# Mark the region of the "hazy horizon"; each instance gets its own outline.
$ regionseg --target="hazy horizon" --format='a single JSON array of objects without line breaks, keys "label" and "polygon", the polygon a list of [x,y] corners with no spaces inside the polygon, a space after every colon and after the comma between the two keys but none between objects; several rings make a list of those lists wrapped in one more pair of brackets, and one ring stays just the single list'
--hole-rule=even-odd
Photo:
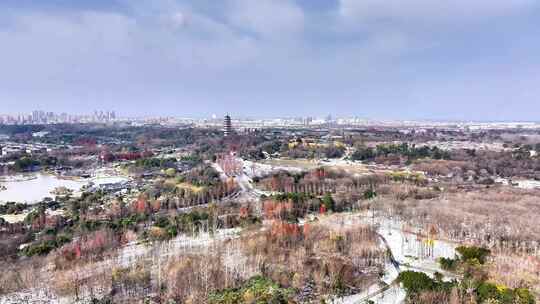
[{"label": "hazy horizon", "polygon": [[[207,120],[214,119],[220,121],[227,115],[231,116],[233,120],[262,120],[285,119],[311,118],[314,119],[325,119],[330,115],[334,119],[356,119],[363,120],[369,123],[384,122],[400,122],[437,123],[527,123],[536,124],[540,123],[540,119],[535,120],[517,119],[461,119],[443,118],[439,119],[433,118],[402,118],[398,117],[394,118],[374,117],[370,117],[358,115],[332,115],[332,113],[313,115],[308,114],[302,115],[292,113],[288,115],[248,115],[231,112],[215,113],[209,115],[203,114],[182,114],[178,115],[166,114],[160,114],[146,115],[142,114],[136,115],[127,115],[118,112],[113,109],[96,109],[95,111],[105,113],[110,112],[114,112],[118,120],[127,119],[144,119],[163,118],[180,119]],[[43,109],[34,109],[34,110],[22,112],[0,112],[0,116],[6,115],[14,117],[21,115],[31,116],[34,111],[39,111],[48,112]],[[94,115],[94,111],[84,112],[63,111],[61,112],[52,112],[56,114],[67,114],[72,116],[87,117]]]},{"label": "hazy horizon", "polygon": [[540,0],[446,1],[411,0],[406,7],[400,1],[354,0],[202,0],[192,1],[170,0],[141,1],[131,0],[67,1],[7,0],[0,3],[0,114],[28,113],[33,110],[90,114],[94,110],[114,110],[124,116],[208,117],[229,112],[239,116],[262,117],[333,116],[386,120],[509,121],[536,121],[540,108]]}]

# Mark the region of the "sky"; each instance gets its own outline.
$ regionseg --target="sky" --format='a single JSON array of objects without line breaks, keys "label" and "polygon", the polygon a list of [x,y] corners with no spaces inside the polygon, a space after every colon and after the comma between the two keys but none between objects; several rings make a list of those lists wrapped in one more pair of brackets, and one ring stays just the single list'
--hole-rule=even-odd
[{"label": "sky", "polygon": [[0,113],[23,113],[38,109],[57,112],[88,113],[98,110],[114,110],[125,116],[181,116],[203,117],[228,113],[237,116],[352,116],[371,119],[490,120],[540,120],[540,0],[185,0],[1,0],[0,5]]}]

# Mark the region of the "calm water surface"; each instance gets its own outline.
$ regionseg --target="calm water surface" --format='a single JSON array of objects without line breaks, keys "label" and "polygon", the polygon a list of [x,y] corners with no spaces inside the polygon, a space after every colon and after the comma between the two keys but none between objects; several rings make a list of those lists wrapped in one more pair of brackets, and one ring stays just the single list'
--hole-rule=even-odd
[{"label": "calm water surface", "polygon": [[127,180],[127,179],[121,177],[101,178],[77,181],[78,180],[65,180],[52,175],[43,174],[16,176],[16,180],[0,181],[0,186],[6,186],[6,190],[0,190],[0,204],[10,201],[32,203],[38,202],[47,197],[55,198],[50,192],[59,187],[65,187],[76,192],[80,190],[85,185],[92,181],[98,184],[104,183],[119,182]]}]

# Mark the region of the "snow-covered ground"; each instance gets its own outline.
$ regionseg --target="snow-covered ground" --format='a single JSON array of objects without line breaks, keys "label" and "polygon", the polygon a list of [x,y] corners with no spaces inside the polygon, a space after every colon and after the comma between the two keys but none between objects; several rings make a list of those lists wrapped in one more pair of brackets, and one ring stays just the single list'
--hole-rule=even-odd
[{"label": "snow-covered ground", "polygon": [[[385,273],[380,282],[369,287],[364,291],[358,294],[334,300],[335,304],[359,304],[369,300],[378,303],[400,303],[404,302],[406,295],[404,290],[396,282],[400,271],[407,270],[421,271],[431,276],[436,272],[441,273],[447,279],[454,279],[454,275],[441,269],[437,261],[441,257],[451,258],[455,257],[455,249],[457,245],[452,243],[434,239],[428,240],[411,231],[405,231],[403,223],[397,220],[380,217],[373,217],[369,214],[360,215],[356,214],[349,214],[342,217],[336,222],[328,224],[343,225],[348,225],[354,222],[361,221],[377,225],[377,231],[387,249],[391,251],[396,264],[390,262],[386,264]],[[251,179],[256,176],[263,176],[278,170],[283,170],[295,172],[303,169],[291,167],[279,167],[248,161],[243,161],[243,174],[238,179],[243,191],[261,196],[261,192],[253,187]],[[342,159],[329,161],[329,165],[350,165],[349,161]]]},{"label": "snow-covered ground", "polygon": [[532,180],[518,180],[514,182],[516,183],[518,188],[530,190],[533,189],[540,189],[540,181]]},{"label": "snow-covered ground", "polygon": [[112,184],[122,184],[127,183],[130,179],[126,177],[120,176],[97,176],[89,180],[97,186],[102,186]]},{"label": "snow-covered ground", "polygon": [[407,294],[396,282],[400,271],[409,270],[424,272],[432,277],[436,271],[440,273],[447,279],[455,279],[454,275],[441,269],[436,260],[441,257],[453,258],[455,255],[456,244],[438,240],[433,240],[431,244],[429,255],[426,248],[424,239],[420,238],[412,232],[404,231],[402,223],[399,221],[378,217],[372,218],[368,216],[360,217],[357,215],[348,215],[338,224],[345,225],[351,222],[360,220],[374,224],[378,226],[377,231],[384,241],[384,245],[391,251],[394,258],[399,265],[398,266],[388,262],[385,267],[385,273],[380,282],[369,287],[361,293],[333,300],[334,304],[363,304],[366,300],[370,300],[376,303],[385,304],[403,303]]},{"label": "snow-covered ground", "polygon": [[47,289],[40,289],[36,288],[36,289],[29,290],[15,293],[5,296],[0,296],[0,304],[17,304],[21,303],[30,304],[66,304],[75,303],[71,300],[66,299],[62,300],[55,295]]},{"label": "snow-covered ground", "polygon": [[140,258],[144,258],[153,254],[151,250],[157,248],[160,255],[162,258],[176,255],[194,250],[199,250],[204,247],[208,247],[215,243],[238,237],[239,233],[242,229],[236,228],[219,230],[214,234],[204,233],[194,236],[181,235],[167,242],[163,242],[157,247],[146,244],[132,244],[122,248],[118,256],[119,265],[123,267],[127,267],[131,265]]},{"label": "snow-covered ground", "polygon": [[24,220],[28,214],[28,212],[23,212],[25,213],[15,214],[0,215],[0,218],[4,220],[9,223],[16,223],[24,221]]},{"label": "snow-covered ground", "polygon": [[[432,246],[426,245],[426,240],[410,232],[405,232],[402,227],[402,223],[398,221],[394,221],[386,219],[378,219],[379,227],[378,232],[387,242],[397,262],[403,266],[410,266],[410,268],[418,268],[427,269],[444,273],[444,271],[438,266],[437,260],[442,257],[449,258],[453,258],[456,254],[455,249],[458,245],[440,240],[432,240]],[[428,254],[428,248],[432,253]]]},{"label": "snow-covered ground", "polygon": [[[29,213],[29,211],[26,211],[19,214],[0,215],[0,218],[4,219],[6,222],[11,223],[16,223],[24,221],[24,220]],[[63,215],[65,211],[61,210],[55,210],[47,209],[46,211],[47,215],[53,216],[58,215]]]},{"label": "snow-covered ground", "polygon": [[527,179],[513,180],[506,178],[499,177],[495,179],[495,182],[504,185],[509,185],[517,187],[517,188],[529,190],[536,189],[540,189],[540,181]]},{"label": "snow-covered ground", "polygon": [[[241,191],[235,195],[230,198],[240,202],[244,201],[248,202],[253,201],[258,201],[262,195],[270,196],[274,193],[266,191],[257,189],[253,186],[253,182],[252,178],[256,176],[261,176],[267,173],[266,171],[259,171],[253,170],[253,162],[245,161],[239,157],[235,159],[242,164],[243,170],[238,174],[234,176],[235,180],[239,186]],[[221,166],[217,163],[211,163],[213,168],[220,173],[222,180],[226,180],[228,177]]]},{"label": "snow-covered ground", "polygon": [[[377,231],[383,241],[381,245],[390,250],[397,265],[390,262],[386,264],[385,273],[380,282],[369,287],[364,291],[358,294],[334,300],[333,303],[340,304],[363,304],[367,299],[380,304],[393,303],[402,303],[405,299],[406,293],[396,282],[400,271],[409,269],[423,272],[432,276],[436,271],[442,274],[447,278],[453,278],[452,274],[447,273],[440,268],[437,262],[437,258],[444,257],[451,258],[455,256],[455,249],[457,245],[447,242],[436,240],[427,241],[411,231],[405,231],[403,223],[399,221],[381,217],[372,217],[368,214],[346,214],[337,221],[327,223],[338,225],[348,225],[359,221],[374,224],[378,227]],[[156,258],[164,258],[185,252],[201,250],[226,239],[232,239],[238,237],[239,229],[229,229],[225,230],[219,230],[215,235],[201,234],[196,237],[180,236],[157,247],[148,246],[144,244],[132,244],[122,248],[114,264],[126,267],[142,259]],[[240,195],[250,198],[257,198],[266,193],[253,187],[252,178],[256,176],[262,176],[278,170],[284,170],[296,172],[303,169],[291,167],[279,167],[247,161],[243,161],[243,172],[235,177],[241,189]],[[221,167],[214,162],[213,166],[225,179],[227,177]],[[104,268],[110,267],[111,261],[98,265]],[[95,269],[87,269],[90,273],[101,268],[94,265]],[[0,298],[0,304],[17,302],[5,302],[5,298]],[[50,303],[48,302],[36,302],[28,301],[28,303]],[[235,264],[228,260],[228,264]],[[343,163],[346,160],[338,160]]]},{"label": "snow-covered ground", "polygon": [[246,160],[243,160],[245,171],[250,178],[257,176],[261,177],[278,171],[285,171],[297,173],[304,171],[304,169],[298,167],[288,166],[278,166],[257,162],[250,161]]},{"label": "snow-covered ground", "polygon": [[337,304],[362,304],[369,300],[373,301],[376,303],[401,303],[405,298],[405,291],[398,285],[394,283],[398,277],[399,273],[398,269],[391,263],[387,263],[385,266],[385,273],[380,282],[372,285],[360,293],[345,297],[335,299],[330,303]]},{"label": "snow-covered ground", "polygon": [[[406,293],[404,289],[399,286],[395,285],[394,285],[384,292],[373,297],[370,300],[378,304],[393,304],[402,303],[404,302],[406,297]],[[355,303],[362,304],[364,303],[354,302],[353,302],[349,304],[351,304]]]},{"label": "snow-covered ground", "polygon": [[[89,266],[80,268],[75,270],[83,276],[86,275],[90,276],[101,271],[109,270],[115,267],[129,267],[139,261],[154,259],[163,259],[189,252],[198,252],[226,240],[236,238],[241,230],[238,228],[218,230],[215,234],[202,233],[197,236],[191,236],[181,235],[167,242],[163,242],[157,246],[153,246],[145,244],[129,244],[121,248],[119,253],[116,258],[94,263]],[[22,303],[37,304],[54,303],[63,304],[74,303],[73,299],[69,298],[60,298],[52,292],[46,288],[35,288],[35,289],[14,293],[0,297],[0,304],[15,304]]]},{"label": "snow-covered ground", "polygon": [[220,177],[222,181],[226,181],[228,178],[226,174],[219,164],[215,162],[212,162],[211,164],[212,168],[214,168],[220,175]]}]

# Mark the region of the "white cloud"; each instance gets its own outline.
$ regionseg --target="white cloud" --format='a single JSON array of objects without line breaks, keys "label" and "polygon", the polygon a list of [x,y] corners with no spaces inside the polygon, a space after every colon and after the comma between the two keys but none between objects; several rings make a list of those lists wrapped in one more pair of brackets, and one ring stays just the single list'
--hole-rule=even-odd
[{"label": "white cloud", "polygon": [[113,82],[134,83],[187,80],[202,78],[215,72],[242,67],[253,61],[258,55],[261,49],[251,39],[237,34],[226,25],[204,15],[198,14],[187,8],[176,8],[170,11],[156,9],[152,15],[128,15],[120,12],[70,11],[51,13],[42,13],[31,11],[19,11],[11,15],[9,26],[0,29],[0,65],[3,71],[0,75],[0,82],[7,86],[11,84],[19,90],[26,85],[47,87],[51,90],[77,81],[86,82],[85,86],[108,87],[114,90]]},{"label": "white cloud", "polygon": [[363,47],[368,50],[375,51],[380,50],[382,54],[393,56],[413,52],[424,52],[434,48],[450,48],[468,39],[481,39],[494,30],[505,31],[501,24],[510,26],[522,17],[531,15],[534,8],[539,7],[540,2],[535,0],[390,0],[340,0],[336,16],[337,28],[339,32],[363,37]]},{"label": "white cloud", "polygon": [[251,31],[259,35],[272,38],[281,37],[285,37],[296,34],[301,33],[304,28],[305,18],[303,10],[292,1],[288,0],[230,0],[229,5],[228,20],[235,26],[241,29]]},{"label": "white cloud", "polygon": [[174,28],[182,28],[188,25],[189,23],[189,18],[185,13],[178,11],[180,12],[173,13],[170,17],[169,15],[169,20],[171,24]]},{"label": "white cloud", "polygon": [[408,22],[414,24],[423,23],[424,25],[445,23],[452,22],[474,21],[481,20],[485,18],[505,16],[525,11],[539,3],[535,0],[405,0],[340,0],[340,6],[339,11],[341,15],[352,22],[356,21],[365,22],[390,22],[388,21]]},{"label": "white cloud", "polygon": [[116,58],[127,54],[132,35],[136,32],[136,21],[129,17],[114,13],[100,13],[85,11],[66,15],[58,14],[47,14],[31,12],[12,16],[12,24],[4,30],[0,29],[0,45],[2,45],[0,63],[6,71],[13,72],[9,76],[22,74],[31,79],[35,75],[57,75],[57,73],[69,73],[69,69],[83,66],[97,57],[102,58]]},{"label": "white cloud", "polygon": [[[506,26],[512,23],[505,19],[496,26],[501,35],[489,27],[476,27],[473,33],[463,32],[440,35],[440,24],[448,25],[455,21],[476,22],[476,17],[465,18],[459,13],[466,0],[436,4],[435,0],[408,0],[406,6],[396,0],[341,0],[340,12],[331,11],[321,20],[318,12],[296,6],[293,0],[222,0],[218,8],[206,6],[211,0],[190,3],[173,0],[125,0],[129,8],[112,12],[77,10],[41,11],[23,9],[0,13],[0,66],[3,70],[0,74],[0,104],[5,100],[20,100],[34,106],[38,101],[61,100],[67,104],[73,100],[83,100],[79,106],[95,106],[90,101],[134,103],[132,110],[144,108],[148,100],[175,114],[183,110],[192,113],[212,108],[214,113],[224,101],[238,105],[238,111],[266,111],[309,112],[317,108],[327,112],[329,101],[337,109],[354,112],[378,108],[381,114],[393,109],[400,115],[399,105],[404,99],[413,106],[417,99],[440,100],[459,89],[459,99],[479,99],[488,91],[480,88],[474,95],[467,92],[467,83],[481,83],[491,74],[502,75],[496,91],[508,95],[534,85],[529,81],[521,87],[504,86],[503,81],[516,82],[529,77],[498,71],[487,73],[481,67],[473,66],[466,72],[456,73],[468,62],[486,61],[485,66],[493,66],[493,62],[503,61],[513,68],[519,61],[538,69],[537,55],[540,45],[532,23],[522,23],[521,31]],[[487,18],[526,11],[530,0],[508,0],[507,4],[494,0],[495,7],[483,8],[485,0],[473,0],[479,2],[469,3],[470,10]],[[511,45],[516,51],[510,54],[498,45]],[[343,30],[343,20],[355,27],[354,31]],[[449,80],[454,83],[450,89],[443,87]],[[423,107],[410,107],[421,112]],[[422,24],[429,30],[423,33]],[[529,93],[522,98],[533,98]]]}]

